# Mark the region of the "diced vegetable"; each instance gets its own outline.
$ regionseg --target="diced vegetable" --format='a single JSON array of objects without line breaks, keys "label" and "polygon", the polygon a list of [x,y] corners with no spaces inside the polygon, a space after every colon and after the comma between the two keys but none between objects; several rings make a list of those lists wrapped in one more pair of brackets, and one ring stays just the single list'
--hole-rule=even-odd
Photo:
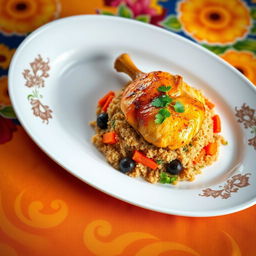
[{"label": "diced vegetable", "polygon": [[158,167],[158,165],[154,160],[147,157],[145,155],[139,151],[135,150],[135,151],[132,158],[135,162],[140,163],[154,170]]},{"label": "diced vegetable", "polygon": [[117,136],[116,132],[110,132],[103,134],[103,143],[108,144],[115,144],[117,141]]},{"label": "diced vegetable", "polygon": [[114,95],[110,95],[107,99],[105,103],[102,108],[102,111],[105,112],[107,111],[109,105],[113,99],[114,97]]},{"label": "diced vegetable", "polygon": [[111,96],[115,96],[115,93],[112,91],[109,92],[103,97],[98,101],[98,105],[101,107],[103,107],[110,95]]},{"label": "diced vegetable", "polygon": [[194,164],[196,164],[203,158],[206,153],[206,150],[203,148],[200,152],[198,156],[196,157],[195,158],[193,161]]},{"label": "diced vegetable", "polygon": [[220,133],[221,131],[221,121],[219,115],[215,115],[212,117],[213,123],[213,132],[216,133]]},{"label": "diced vegetable", "polygon": [[159,182],[163,184],[170,184],[176,181],[178,177],[179,176],[171,176],[165,172],[161,172],[160,174],[160,178]]},{"label": "diced vegetable", "polygon": [[212,142],[214,143],[209,143],[208,145],[204,147],[205,150],[207,155],[211,155],[211,156],[217,153],[218,147],[218,146],[217,142]]},{"label": "diced vegetable", "polygon": [[215,106],[215,104],[214,104],[207,99],[205,99],[205,104],[210,108],[208,109],[213,109]]}]

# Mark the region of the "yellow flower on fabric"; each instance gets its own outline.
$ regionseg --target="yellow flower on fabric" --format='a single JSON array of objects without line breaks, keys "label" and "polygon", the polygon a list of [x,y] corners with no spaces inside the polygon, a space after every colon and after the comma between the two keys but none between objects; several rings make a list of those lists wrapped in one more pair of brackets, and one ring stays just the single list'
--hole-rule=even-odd
[{"label": "yellow flower on fabric", "polygon": [[58,0],[0,0],[0,30],[8,34],[11,33],[21,34],[25,34],[30,32],[42,25],[58,17],[60,10],[60,6]]},{"label": "yellow flower on fabric", "polygon": [[196,40],[202,42],[206,42],[212,44],[220,43],[221,44],[229,44],[246,36],[250,29],[251,23],[250,11],[242,0],[183,0],[179,5],[179,19],[185,31]]},{"label": "yellow flower on fabric", "polygon": [[5,45],[4,44],[0,44],[0,68],[5,69],[7,69],[8,68],[12,57],[15,51],[15,49],[10,49]]},{"label": "yellow flower on fabric", "polygon": [[8,92],[8,80],[7,76],[4,76],[0,77],[0,106],[2,105],[6,106],[11,105],[11,104]]},{"label": "yellow flower on fabric", "polygon": [[[161,14],[163,9],[163,7],[158,3],[161,1],[157,0],[151,0],[150,3],[149,7],[156,10],[157,14]],[[163,0],[162,1],[163,3]]]},{"label": "yellow flower on fabric", "polygon": [[232,50],[228,50],[230,51],[225,52],[221,57],[232,65],[236,68],[247,77],[250,81],[256,85],[256,58],[252,53],[243,51],[240,52]]}]

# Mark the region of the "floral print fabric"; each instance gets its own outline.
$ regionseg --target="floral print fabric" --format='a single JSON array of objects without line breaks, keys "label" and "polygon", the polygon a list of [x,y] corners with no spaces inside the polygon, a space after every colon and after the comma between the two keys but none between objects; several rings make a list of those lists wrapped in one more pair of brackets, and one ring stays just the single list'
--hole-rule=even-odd
[{"label": "floral print fabric", "polygon": [[[188,38],[198,43],[217,54],[236,68],[252,82],[256,85],[256,42],[255,38],[256,30],[256,7],[254,1],[236,0],[231,0],[227,1],[219,0],[171,0],[167,1],[155,0],[106,0],[77,4],[80,8],[74,8],[74,11],[69,11],[72,7],[67,1],[55,0],[0,0],[0,115],[4,118],[13,119],[15,123],[19,123],[15,119],[14,110],[6,111],[6,106],[8,110],[12,109],[6,89],[7,81],[6,77],[11,58],[15,51],[15,49],[24,38],[28,34],[38,27],[59,17],[70,15],[81,14],[80,9],[84,8],[88,10],[88,13],[93,13],[104,15],[115,15],[140,21],[153,24],[159,26]],[[23,73],[29,85],[31,81],[31,74]],[[49,111],[47,119],[52,115]],[[11,115],[6,115],[6,113],[11,113]]]},{"label": "floral print fabric", "polygon": [[[58,18],[81,14],[114,15],[149,23],[178,34],[195,42],[218,55],[232,65],[256,85],[256,0],[82,0],[0,0],[0,255],[7,256],[30,256],[60,255],[64,256],[99,255],[134,255],[138,256],[161,255],[183,255],[212,256],[221,255],[254,256],[256,249],[255,241],[256,232],[254,227],[256,210],[255,206],[232,215],[213,218],[187,218],[162,214],[139,208],[113,198],[92,188],[69,174],[51,160],[29,139],[16,118],[8,93],[8,69],[15,50],[28,34],[42,25]],[[31,94],[29,100],[32,113],[46,123],[52,118],[52,111],[47,105],[43,105],[38,96],[44,86],[43,82],[49,72],[47,61],[38,55],[36,63],[28,66],[23,75]],[[246,129],[250,129],[251,135],[246,143],[256,150],[255,111],[245,104],[236,110],[236,118]],[[202,191],[203,195],[219,200],[223,197],[235,196],[237,188],[248,183],[248,176],[234,176],[223,188]],[[39,76],[32,70],[43,69]]]}]

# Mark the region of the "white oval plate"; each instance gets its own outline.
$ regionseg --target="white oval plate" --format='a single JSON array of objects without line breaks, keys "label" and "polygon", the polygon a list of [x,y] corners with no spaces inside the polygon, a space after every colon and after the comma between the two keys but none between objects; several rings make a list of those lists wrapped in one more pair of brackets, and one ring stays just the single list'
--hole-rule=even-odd
[{"label": "white oval plate", "polygon": [[[12,61],[9,73],[9,90],[12,102],[19,119],[28,133],[41,149],[59,164],[75,176],[96,188],[112,196],[141,207],[165,213],[188,216],[214,216],[234,212],[253,205],[256,199],[256,169],[255,164],[256,148],[255,127],[256,91],[252,84],[237,71],[218,57],[199,46],[177,35],[153,26],[122,18],[92,15],[94,16],[76,16],[55,21],[40,28],[27,37],[18,49]],[[94,133],[88,122],[95,119],[95,110],[98,99],[110,90],[119,90],[128,80],[127,76],[115,72],[113,65],[114,59],[123,52],[128,52],[143,71],[161,70],[182,75],[185,81],[199,89],[216,104],[216,112],[221,116],[223,129],[222,135],[228,140],[229,145],[221,147],[219,161],[204,170],[194,182],[182,182],[176,186],[159,184],[155,185],[123,175],[106,163],[104,158],[91,143],[91,137]]]}]

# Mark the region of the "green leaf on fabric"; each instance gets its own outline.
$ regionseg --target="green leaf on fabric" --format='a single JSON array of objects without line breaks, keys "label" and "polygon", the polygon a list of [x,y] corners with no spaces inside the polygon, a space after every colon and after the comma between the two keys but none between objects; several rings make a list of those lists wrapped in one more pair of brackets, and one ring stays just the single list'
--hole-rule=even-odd
[{"label": "green leaf on fabric", "polygon": [[175,15],[170,15],[168,16],[160,23],[164,28],[176,31],[180,31],[181,29],[181,24],[180,22]]},{"label": "green leaf on fabric", "polygon": [[148,15],[140,15],[136,17],[136,20],[143,22],[148,23],[150,22],[150,18],[152,18]]},{"label": "green leaf on fabric", "polygon": [[124,17],[127,18],[131,18],[133,17],[133,13],[131,9],[125,5],[123,4],[119,6],[118,11],[118,16]]},{"label": "green leaf on fabric", "polygon": [[250,31],[250,34],[255,35],[256,35],[256,24],[255,22]]},{"label": "green leaf on fabric", "polygon": [[250,13],[252,18],[255,20],[256,20],[256,8],[254,7],[253,9],[252,7]]},{"label": "green leaf on fabric", "polygon": [[234,44],[233,47],[235,49],[240,51],[244,50],[251,51],[255,53],[256,53],[256,40],[250,39],[245,39],[247,40],[240,41]]},{"label": "green leaf on fabric", "polygon": [[7,106],[5,107],[0,109],[0,115],[7,118],[12,118],[10,119],[16,118],[16,115],[14,111],[12,106]]},{"label": "green leaf on fabric", "polygon": [[231,45],[229,46],[214,46],[210,45],[202,44],[202,46],[211,51],[214,53],[220,55],[218,54],[223,54],[225,51],[231,47]]},{"label": "green leaf on fabric", "polygon": [[108,11],[103,10],[99,10],[99,14],[111,16],[114,16],[115,14]]}]

